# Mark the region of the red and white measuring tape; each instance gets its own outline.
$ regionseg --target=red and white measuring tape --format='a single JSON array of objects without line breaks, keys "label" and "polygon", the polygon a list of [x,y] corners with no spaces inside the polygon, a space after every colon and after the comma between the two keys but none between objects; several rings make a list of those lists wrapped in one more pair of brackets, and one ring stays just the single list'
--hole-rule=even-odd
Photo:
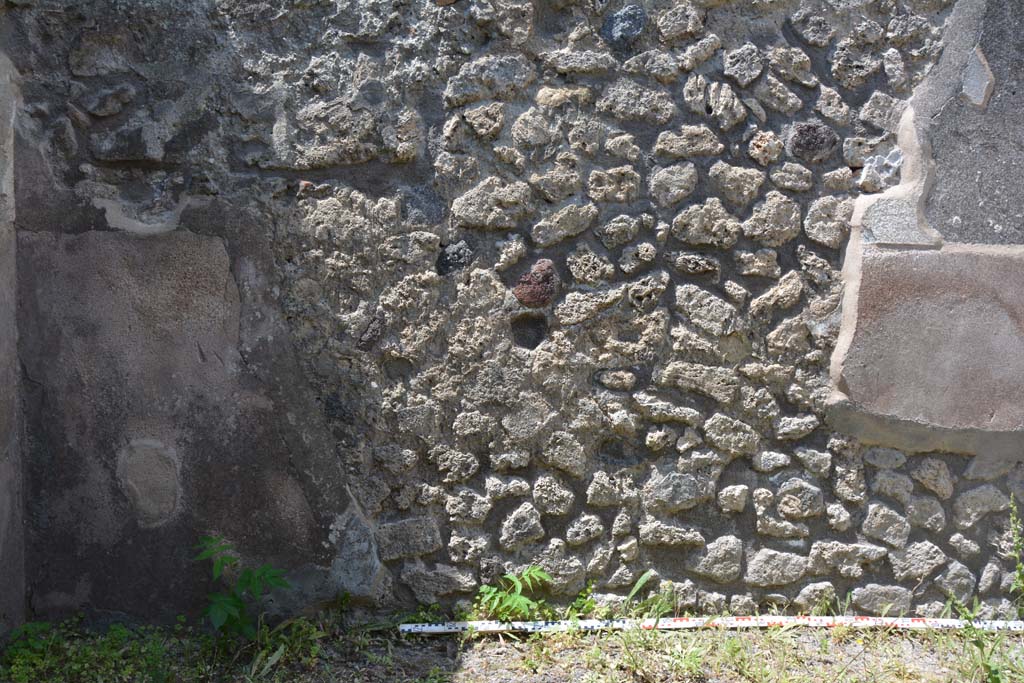
[{"label": "red and white measuring tape", "polygon": [[633,629],[664,630],[683,630],[707,628],[736,629],[796,626],[823,628],[845,627],[902,630],[961,629],[972,623],[975,628],[986,631],[1024,632],[1024,621],[990,620],[976,620],[972,622],[958,619],[920,618],[900,618],[857,616],[733,616],[729,617],[685,617],[654,619],[619,619],[603,620],[591,619],[548,621],[516,621],[512,622],[484,621],[400,624],[399,632],[411,634],[434,634],[522,632],[533,633],[574,631],[609,631]]}]

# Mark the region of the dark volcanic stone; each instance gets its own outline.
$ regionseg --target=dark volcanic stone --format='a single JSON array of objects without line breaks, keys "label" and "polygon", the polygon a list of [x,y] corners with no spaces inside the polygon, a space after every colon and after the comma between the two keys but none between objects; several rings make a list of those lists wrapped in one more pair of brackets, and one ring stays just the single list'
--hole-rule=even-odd
[{"label": "dark volcanic stone", "polygon": [[527,307],[538,308],[548,305],[554,297],[559,283],[559,279],[552,260],[547,259],[541,259],[534,264],[529,272],[522,276],[513,290],[513,293],[520,303]]},{"label": "dark volcanic stone", "polygon": [[720,269],[720,264],[716,259],[696,253],[681,253],[676,255],[673,264],[679,272],[689,275],[712,275],[717,277]]},{"label": "dark volcanic stone", "polygon": [[647,21],[647,17],[643,9],[636,5],[628,5],[606,18],[601,30],[601,35],[612,48],[619,51],[625,51],[632,47],[643,32]]},{"label": "dark volcanic stone", "polygon": [[456,270],[463,268],[469,264],[472,259],[473,252],[470,246],[463,240],[443,247],[438,257],[436,268],[439,275],[446,275]]},{"label": "dark volcanic stone", "polygon": [[828,126],[819,122],[812,121],[794,124],[788,137],[787,150],[790,155],[811,163],[824,161],[835,151],[839,144],[841,138]]}]

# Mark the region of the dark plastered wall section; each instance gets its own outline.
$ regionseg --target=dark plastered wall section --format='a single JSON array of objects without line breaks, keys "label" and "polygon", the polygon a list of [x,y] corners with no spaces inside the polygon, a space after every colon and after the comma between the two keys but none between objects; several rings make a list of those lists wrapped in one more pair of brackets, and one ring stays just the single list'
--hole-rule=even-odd
[{"label": "dark plastered wall section", "polygon": [[15,248],[13,182],[13,120],[17,99],[14,68],[0,51],[0,639],[20,623],[24,615],[24,540],[22,516],[23,500],[22,488],[21,427],[18,393],[17,333],[15,321]]}]

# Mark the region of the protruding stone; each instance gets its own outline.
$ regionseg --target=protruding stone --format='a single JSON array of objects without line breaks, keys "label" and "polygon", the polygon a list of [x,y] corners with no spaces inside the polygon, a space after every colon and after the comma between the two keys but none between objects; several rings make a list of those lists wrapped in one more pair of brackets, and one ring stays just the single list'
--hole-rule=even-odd
[{"label": "protruding stone", "polygon": [[656,168],[649,180],[650,192],[658,206],[665,208],[673,207],[692,193],[698,184],[698,173],[693,163],[686,163],[662,168]]},{"label": "protruding stone", "polygon": [[630,166],[622,166],[603,170],[595,170],[591,172],[588,181],[588,194],[593,201],[602,202],[628,203],[638,199],[641,180],[639,174]]},{"label": "protruding stone", "polygon": [[868,512],[862,527],[862,531],[865,535],[882,541],[896,548],[902,548],[906,543],[910,533],[910,526],[906,519],[890,508],[879,503],[873,503],[868,506]]},{"label": "protruding stone", "polygon": [[769,191],[762,202],[757,204],[750,218],[743,223],[743,231],[746,236],[766,246],[773,247],[782,246],[799,235],[801,227],[801,217],[800,206],[793,200],[777,191]]},{"label": "protruding stone", "polygon": [[741,540],[734,536],[722,536],[707,544],[704,553],[695,560],[688,563],[688,569],[698,575],[706,577],[718,583],[729,583],[739,578],[741,571],[741,564],[743,553],[743,548]]},{"label": "protruding stone", "polygon": [[566,542],[572,546],[579,546],[587,543],[600,537],[604,534],[605,528],[599,517],[591,514],[583,514],[572,522],[569,526],[566,532]]},{"label": "protruding stone", "polygon": [[880,470],[871,481],[871,489],[873,493],[891,498],[906,506],[910,504],[913,487],[913,482],[908,476],[889,470]]},{"label": "protruding stone", "polygon": [[911,605],[912,594],[910,590],[899,586],[885,586],[873,583],[853,590],[852,601],[854,606],[870,614],[894,617],[899,617],[909,613]]},{"label": "protruding stone", "polygon": [[683,158],[713,156],[724,152],[724,146],[712,130],[706,126],[700,125],[685,125],[680,128],[680,132],[664,131],[658,134],[653,151],[655,155],[673,158]]},{"label": "protruding stone", "polygon": [[586,453],[583,447],[572,433],[563,431],[556,431],[551,436],[543,451],[542,457],[551,466],[568,473],[575,477],[582,477],[586,469]]},{"label": "protruding stone", "polygon": [[812,172],[802,165],[788,162],[770,173],[770,179],[775,186],[781,189],[793,192],[805,192],[811,190],[814,184],[814,177]]},{"label": "protruding stone", "polygon": [[663,41],[670,43],[699,36],[704,27],[705,12],[689,2],[675,3],[672,8],[662,13],[655,22]]},{"label": "protruding stone", "polygon": [[553,245],[583,232],[592,226],[598,215],[598,208],[593,204],[570,204],[560,209],[533,227],[531,234],[532,239],[538,246],[545,247]]},{"label": "protruding stone", "polygon": [[423,604],[432,604],[449,595],[470,593],[477,588],[478,584],[471,571],[452,566],[437,564],[430,570],[421,563],[406,564],[401,573],[401,581],[411,589],[417,601]]},{"label": "protruding stone", "polygon": [[946,563],[947,557],[943,551],[928,540],[908,545],[905,549],[890,553],[889,558],[895,579],[900,582],[910,579],[917,581],[924,579],[934,571]]},{"label": "protruding stone", "polygon": [[932,496],[911,496],[906,508],[907,518],[912,526],[923,528],[933,533],[941,531],[946,525],[946,514],[940,502]]},{"label": "protruding stone", "polygon": [[725,200],[737,206],[742,207],[746,206],[755,199],[765,179],[765,173],[756,169],[733,166],[719,160],[712,166],[709,176],[714,189],[722,195]]},{"label": "protruding stone", "polygon": [[656,521],[652,521],[641,524],[639,530],[640,544],[647,546],[666,547],[703,546],[705,542],[704,538],[700,532],[694,529],[664,523]]},{"label": "protruding stone", "polygon": [[851,526],[851,515],[842,504],[837,503],[829,504],[826,510],[829,522],[829,526],[834,530],[840,532],[846,531]]},{"label": "protruding stone", "polygon": [[499,541],[502,547],[507,550],[513,550],[521,546],[538,540],[544,537],[545,532],[541,522],[541,515],[530,502],[524,502],[505,519],[501,527]]},{"label": "protruding stone", "polygon": [[731,403],[735,398],[737,389],[739,385],[739,379],[735,372],[727,368],[678,361],[670,363],[664,368],[656,373],[655,380],[659,385],[676,387],[685,391],[696,391],[713,398],[721,403]]},{"label": "protruding stone", "polygon": [[727,212],[719,199],[713,197],[708,199],[701,205],[692,205],[677,215],[672,224],[672,235],[688,244],[712,246],[722,249],[728,249],[735,244],[741,231],[741,225],[737,219]]},{"label": "protruding stone", "polygon": [[459,242],[445,246],[440,250],[436,266],[438,274],[443,276],[465,267],[472,261],[473,255],[473,250],[464,239]]},{"label": "protruding stone", "polygon": [[981,553],[981,546],[976,542],[968,538],[959,532],[950,536],[949,543],[960,557],[974,557]]},{"label": "protruding stone", "polygon": [[912,477],[927,489],[933,492],[942,500],[948,500],[952,497],[954,490],[953,478],[946,463],[936,458],[929,458],[920,462],[912,471]]},{"label": "protruding stone", "polygon": [[833,607],[836,599],[836,592],[832,583],[826,581],[809,584],[802,589],[793,601],[793,605],[804,614],[816,613]]},{"label": "protruding stone", "polygon": [[557,477],[550,474],[542,474],[533,485],[533,500],[536,507],[541,513],[556,516],[566,515],[572,510],[574,503],[574,495],[571,490],[562,483]]},{"label": "protruding stone", "polygon": [[885,548],[865,543],[848,544],[837,541],[816,541],[812,546],[809,559],[809,567],[812,574],[825,575],[838,571],[841,576],[848,578],[859,578],[863,573],[863,567],[884,558],[888,553]]},{"label": "protruding stone", "polygon": [[804,231],[808,238],[815,242],[834,249],[843,245],[850,230],[850,222],[853,211],[853,204],[851,200],[833,196],[827,196],[816,199],[809,208],[804,223]]},{"label": "protruding stone", "polygon": [[755,471],[764,472],[771,472],[786,467],[790,464],[791,460],[790,456],[784,453],[773,451],[760,451],[752,457],[752,466]]},{"label": "protruding stone", "polygon": [[827,477],[831,468],[831,453],[804,447],[800,447],[794,450],[796,456],[801,462],[807,471],[817,476],[823,477]]},{"label": "protruding stone", "polygon": [[724,69],[724,74],[734,80],[742,87],[746,87],[751,83],[762,73],[764,66],[764,61],[757,47],[749,42],[739,48],[726,52],[723,59]]},{"label": "protruding stone", "polygon": [[971,528],[987,515],[991,513],[1006,511],[1009,507],[1009,499],[998,489],[992,485],[983,485],[960,495],[953,505],[955,525],[961,530]]},{"label": "protruding stone", "polygon": [[756,133],[751,139],[748,145],[748,155],[762,166],[767,166],[777,160],[781,155],[784,149],[784,145],[774,132],[761,130]]},{"label": "protruding stone", "polygon": [[559,279],[553,262],[548,259],[541,259],[536,262],[527,273],[521,276],[513,291],[516,298],[522,305],[531,308],[541,308],[551,303],[558,289]]},{"label": "protruding stone", "polygon": [[861,108],[859,115],[861,121],[886,131],[895,132],[899,125],[901,117],[907,105],[904,101],[896,99],[882,92],[876,91]]},{"label": "protruding stone", "polygon": [[749,487],[745,485],[740,484],[723,487],[718,493],[717,500],[720,509],[724,512],[731,512],[736,513],[741,512],[745,509],[749,495]]},{"label": "protruding stone", "polygon": [[642,498],[645,509],[653,513],[670,513],[692,508],[701,503],[713,498],[713,490],[707,485],[697,480],[693,475],[676,472],[665,474],[655,473],[644,487],[642,493]]},{"label": "protruding stone", "polygon": [[906,456],[901,452],[894,449],[876,447],[868,449],[863,456],[865,462],[875,467],[885,469],[894,469],[902,467],[906,461]]},{"label": "protruding stone", "polygon": [[951,560],[945,570],[935,579],[935,585],[946,595],[954,598],[964,605],[970,604],[977,582],[976,577],[967,566],[955,560]]},{"label": "protruding stone", "polygon": [[720,413],[715,413],[704,425],[705,438],[708,443],[722,450],[734,455],[750,455],[756,452],[761,439],[756,431],[746,424]]},{"label": "protruding stone", "polygon": [[619,51],[625,51],[631,48],[643,33],[647,23],[647,16],[642,7],[635,5],[627,5],[607,17],[601,29],[601,35],[612,48]]},{"label": "protruding stone", "polygon": [[684,315],[697,327],[707,333],[717,337],[725,336],[732,333],[735,329],[737,312],[734,306],[705,290],[693,284],[684,284],[675,288],[675,308]]},{"label": "protruding stone", "polygon": [[687,47],[684,51],[680,61],[680,67],[685,71],[692,71],[702,64],[707,61],[718,51],[722,44],[720,38],[714,34],[710,34],[695,43]]},{"label": "protruding stone", "polygon": [[799,580],[805,575],[807,568],[807,558],[797,554],[776,551],[771,549],[762,549],[748,559],[745,580],[748,584],[759,587],[782,586],[791,584]]},{"label": "protruding stone", "polygon": [[535,67],[522,54],[513,55],[488,55],[464,64],[456,76],[449,79],[444,95],[446,106],[456,107],[487,99],[506,99],[531,84],[536,76]]},{"label": "protruding stone", "polygon": [[505,183],[494,177],[485,180],[465,194],[457,198],[452,204],[452,217],[455,224],[460,227],[490,230],[510,230],[516,228],[520,221],[530,215],[534,209],[532,194],[528,185],[522,182]]},{"label": "protruding stone", "polygon": [[780,487],[777,494],[778,498],[777,506],[780,514],[789,519],[804,519],[821,515],[825,511],[823,494],[821,489],[801,479],[791,478]]},{"label": "protruding stone", "polygon": [[829,127],[822,123],[814,121],[793,124],[788,130],[787,143],[787,153],[808,163],[816,163],[825,161],[834,153],[840,142],[839,136]]},{"label": "protruding stone", "polygon": [[675,115],[677,110],[670,95],[662,89],[647,88],[628,78],[620,78],[605,88],[596,105],[598,111],[605,112],[621,121],[640,121],[650,124],[665,125]]}]

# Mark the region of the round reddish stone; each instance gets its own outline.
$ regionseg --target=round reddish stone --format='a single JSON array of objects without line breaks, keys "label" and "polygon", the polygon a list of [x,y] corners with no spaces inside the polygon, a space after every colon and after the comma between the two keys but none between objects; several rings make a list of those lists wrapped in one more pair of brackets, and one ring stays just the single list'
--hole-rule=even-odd
[{"label": "round reddish stone", "polygon": [[519,302],[523,305],[530,308],[541,308],[551,303],[557,291],[559,280],[553,261],[547,259],[541,259],[536,262],[527,273],[523,274],[514,288],[513,293]]}]

